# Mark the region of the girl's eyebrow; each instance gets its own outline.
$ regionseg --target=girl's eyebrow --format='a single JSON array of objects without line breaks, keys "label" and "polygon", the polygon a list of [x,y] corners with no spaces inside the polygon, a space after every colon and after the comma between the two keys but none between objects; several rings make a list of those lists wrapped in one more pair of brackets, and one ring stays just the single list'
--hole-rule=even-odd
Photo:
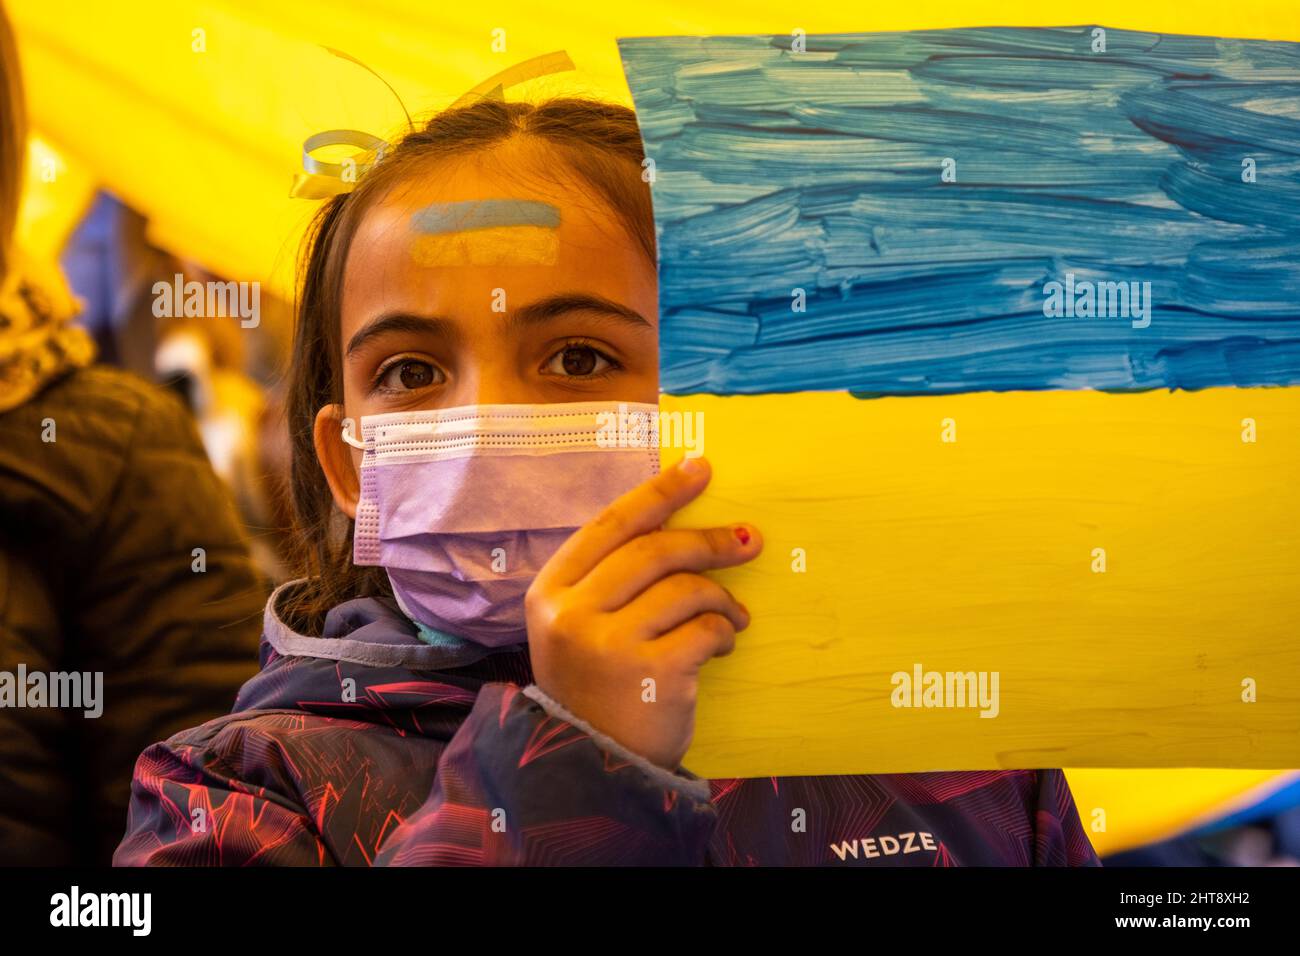
[{"label": "girl's eyebrow", "polygon": [[638,327],[653,331],[653,325],[637,311],[612,300],[595,294],[575,292],[568,292],[548,296],[511,311],[507,322],[513,327],[521,327],[545,323],[576,311],[599,313]]},{"label": "girl's eyebrow", "polygon": [[[567,292],[545,297],[511,311],[507,319],[508,324],[513,328],[543,324],[576,311],[600,314],[645,330],[653,330],[653,325],[636,311],[613,300],[590,293]],[[352,336],[347,345],[346,355],[350,357],[372,339],[388,333],[406,333],[439,336],[453,345],[461,340],[461,331],[455,321],[441,316],[425,316],[401,312],[384,313],[368,322]]]},{"label": "girl's eyebrow", "polygon": [[460,329],[453,320],[437,316],[424,316],[398,312],[390,312],[382,314],[368,322],[352,336],[347,345],[346,356],[350,357],[369,341],[379,336],[390,333],[408,333],[440,336],[451,344],[457,343],[461,337]]}]

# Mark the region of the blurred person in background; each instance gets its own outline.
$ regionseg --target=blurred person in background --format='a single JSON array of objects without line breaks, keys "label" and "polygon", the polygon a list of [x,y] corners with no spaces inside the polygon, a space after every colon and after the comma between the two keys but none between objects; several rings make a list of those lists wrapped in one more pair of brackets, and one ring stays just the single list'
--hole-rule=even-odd
[{"label": "blurred person in background", "polygon": [[[57,270],[27,261],[13,245],[26,143],[26,122],[16,50],[7,18],[0,6],[0,782],[0,865],[107,864],[123,832],[133,764],[138,753],[155,740],[225,712],[241,683],[257,671],[256,651],[266,590],[251,561],[230,497],[206,457],[193,421],[175,395],[121,370],[92,365],[95,344],[72,320],[76,305]],[[32,676],[52,687],[58,674],[103,674],[95,707],[40,706]]]},{"label": "blurred person in background", "polygon": [[[281,351],[268,356],[248,355],[267,346],[266,338],[277,339],[270,322],[264,321],[254,337],[242,328],[238,317],[156,317],[150,335],[153,345],[153,368],[146,373],[178,394],[193,417],[212,467],[232,494],[242,526],[248,532],[251,552],[261,573],[279,584],[289,576],[287,561],[290,553],[289,446],[283,412],[283,387],[276,384],[288,355]],[[203,283],[224,281],[196,264],[172,260],[176,266],[161,273]],[[283,310],[284,324],[292,322],[287,305],[262,295],[263,321]]]},{"label": "blurred person in background", "polygon": [[257,331],[249,333],[242,318],[218,306],[214,315],[192,314],[160,298],[159,286],[226,284],[227,279],[152,243],[146,217],[107,191],[100,191],[58,254],[63,273],[79,298],[78,324],[94,338],[99,363],[118,366],[175,391],[192,415],[211,464],[233,495],[258,568],[274,582],[284,581],[291,547],[288,484],[288,439],[283,423],[283,380],[292,328],[292,305],[260,289]]}]

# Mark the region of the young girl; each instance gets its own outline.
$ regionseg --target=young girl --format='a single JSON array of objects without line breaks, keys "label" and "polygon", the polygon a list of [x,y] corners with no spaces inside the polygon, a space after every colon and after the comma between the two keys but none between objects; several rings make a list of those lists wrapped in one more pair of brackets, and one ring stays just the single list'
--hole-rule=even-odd
[{"label": "young girl", "polygon": [[608,440],[612,409],[652,410],[657,398],[657,293],[654,221],[635,116],[628,108],[564,98],[537,105],[488,101],[442,114],[406,138],[349,193],[327,202],[309,235],[292,372],[293,489],[304,548],[304,578],[278,588],[266,608],[261,674],[243,687],[231,714],[152,746],[138,761],[127,830],[116,864],[587,864],[1076,865],[1097,863],[1060,770],[701,781],[679,764],[692,738],[698,670],[736,647],[750,615],[736,598],[700,572],[752,561],[763,545],[753,526],[663,530],[667,519],[708,485],[710,468],[700,458],[660,473],[653,440]]}]

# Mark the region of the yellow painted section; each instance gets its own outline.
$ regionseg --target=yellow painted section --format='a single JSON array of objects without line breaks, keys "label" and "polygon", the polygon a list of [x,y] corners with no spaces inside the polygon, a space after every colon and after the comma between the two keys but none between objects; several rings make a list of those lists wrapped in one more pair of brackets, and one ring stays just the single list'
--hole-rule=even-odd
[{"label": "yellow painted section", "polygon": [[[709,663],[702,675],[697,737],[685,764],[700,775],[717,777],[1044,767],[1173,767],[1290,768],[1300,761],[1300,389],[1262,388],[1120,395],[1068,391],[858,400],[842,393],[665,398],[664,411],[703,415],[703,453],[716,466],[713,486],[674,523],[697,526],[750,521],[765,535],[765,552],[756,562],[717,575],[750,609],[754,622],[731,657]],[[893,674],[925,671],[999,674],[997,716],[982,718],[980,707],[895,707]],[[1242,701],[1251,681],[1258,699]]]}]

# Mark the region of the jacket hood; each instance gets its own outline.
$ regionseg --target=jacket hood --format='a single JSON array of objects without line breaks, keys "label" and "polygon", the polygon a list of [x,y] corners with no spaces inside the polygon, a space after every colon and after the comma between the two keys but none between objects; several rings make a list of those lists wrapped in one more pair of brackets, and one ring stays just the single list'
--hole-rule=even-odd
[{"label": "jacket hood", "polygon": [[[297,632],[288,622],[283,610],[286,599],[309,582],[300,578],[275,588],[265,607],[260,656],[262,670],[241,688],[232,712],[259,709],[287,709],[364,719],[373,718],[373,711],[406,710],[426,698],[425,687],[447,688],[447,672],[494,657],[507,672],[530,680],[526,645],[495,649],[447,635],[421,635],[421,631],[390,599],[370,597],[342,602],[328,613],[320,636]],[[349,676],[354,681],[350,688],[343,683]],[[347,700],[349,689],[355,694],[355,700]]]}]

